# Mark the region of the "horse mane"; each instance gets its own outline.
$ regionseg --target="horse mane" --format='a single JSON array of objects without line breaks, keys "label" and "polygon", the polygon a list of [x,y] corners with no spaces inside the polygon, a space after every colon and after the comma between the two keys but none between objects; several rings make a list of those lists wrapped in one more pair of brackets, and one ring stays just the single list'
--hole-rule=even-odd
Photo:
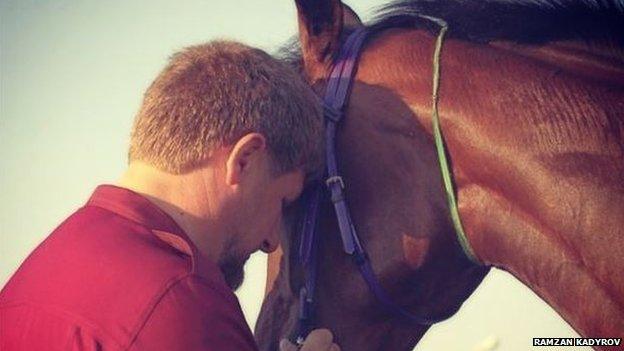
[{"label": "horse mane", "polygon": [[[448,35],[463,40],[481,43],[497,40],[503,40],[526,44],[543,44],[551,41],[564,40],[606,41],[617,47],[624,47],[624,0],[399,0],[381,6],[375,13],[372,21],[365,24],[375,31],[399,27],[412,27],[428,29],[435,33],[440,29],[430,21],[419,17],[424,15],[444,19],[449,25]],[[300,43],[295,35],[275,52],[276,56],[300,71],[302,67]],[[342,34],[345,37],[352,31],[348,29]]]},{"label": "horse mane", "polygon": [[399,27],[427,27],[431,24],[419,17],[423,15],[444,19],[449,25],[449,35],[463,40],[483,43],[496,40],[511,41],[526,44],[539,44],[561,40],[607,41],[619,46],[624,46],[624,0],[398,0],[382,6],[376,13],[371,26],[379,29]]}]

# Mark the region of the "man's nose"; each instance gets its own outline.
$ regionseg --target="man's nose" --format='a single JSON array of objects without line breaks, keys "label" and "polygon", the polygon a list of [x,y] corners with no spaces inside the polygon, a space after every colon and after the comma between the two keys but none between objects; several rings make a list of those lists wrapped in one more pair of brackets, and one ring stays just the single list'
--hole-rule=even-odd
[{"label": "man's nose", "polygon": [[262,244],[261,250],[264,252],[268,254],[271,253],[275,251],[279,245],[279,243],[275,240],[264,240]]},{"label": "man's nose", "polygon": [[276,221],[272,228],[270,237],[265,239],[262,244],[261,250],[266,253],[271,253],[275,251],[279,247],[280,243],[280,234],[284,229],[283,216],[281,216],[280,220]]}]

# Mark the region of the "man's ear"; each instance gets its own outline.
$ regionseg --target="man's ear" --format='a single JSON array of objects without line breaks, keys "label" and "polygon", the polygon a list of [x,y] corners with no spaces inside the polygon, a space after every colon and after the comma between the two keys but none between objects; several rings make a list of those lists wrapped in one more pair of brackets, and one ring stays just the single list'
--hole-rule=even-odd
[{"label": "man's ear", "polygon": [[249,173],[251,165],[259,163],[262,153],[266,148],[266,139],[262,134],[256,133],[249,133],[240,138],[233,146],[226,162],[226,184],[231,185],[238,185],[244,177]]}]

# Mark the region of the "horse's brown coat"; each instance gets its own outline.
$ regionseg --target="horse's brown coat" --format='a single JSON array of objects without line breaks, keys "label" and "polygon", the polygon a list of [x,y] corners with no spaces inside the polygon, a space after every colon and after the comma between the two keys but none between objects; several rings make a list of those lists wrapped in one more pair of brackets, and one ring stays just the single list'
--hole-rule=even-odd
[{"label": "horse's brown coat", "polygon": [[[481,45],[450,39],[443,45],[440,102],[441,124],[450,158],[458,197],[460,214],[470,243],[482,263],[507,270],[541,296],[582,335],[596,337],[624,336],[624,140],[624,61],[619,48],[574,42],[556,42],[540,46],[525,46],[504,42]],[[347,184],[347,195],[355,222],[379,278],[398,302],[418,313],[432,315],[459,308],[488,270],[468,263],[462,258],[450,223],[431,134],[431,71],[434,36],[424,31],[412,29],[390,29],[375,37],[367,46],[361,58],[347,113],[338,135],[339,163]],[[344,350],[410,350],[428,327],[410,325],[384,314],[349,259],[341,251],[338,231],[329,206],[323,211],[320,274],[317,293],[319,326],[331,328]],[[282,270],[266,300],[255,332],[262,349],[270,350],[276,340],[290,332],[296,317],[296,273],[283,269],[291,264],[288,259],[281,261]],[[419,245],[406,245],[405,234],[413,238]],[[285,258],[290,256],[289,237],[284,246]],[[312,82],[321,92],[323,81]],[[273,258],[268,273],[276,272]],[[312,66],[326,63],[304,62]]]}]

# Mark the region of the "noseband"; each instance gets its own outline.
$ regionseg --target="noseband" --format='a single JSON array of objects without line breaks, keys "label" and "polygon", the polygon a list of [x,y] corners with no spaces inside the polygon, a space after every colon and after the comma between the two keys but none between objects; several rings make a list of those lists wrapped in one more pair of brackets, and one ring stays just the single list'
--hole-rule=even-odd
[{"label": "noseband", "polygon": [[[351,257],[369,288],[380,304],[391,314],[408,322],[423,325],[430,325],[451,317],[447,315],[431,318],[416,315],[403,308],[391,299],[376,278],[367,254],[358,236],[347,205],[344,191],[345,183],[338,171],[335,146],[336,128],[343,116],[362,46],[370,33],[366,27],[361,27],[350,35],[343,46],[330,74],[323,101],[325,124],[326,158],[326,177],[325,184],[317,183],[305,195],[307,199],[298,255],[298,259],[304,273],[304,283],[299,292],[299,315],[294,337],[297,343],[301,344],[308,333],[313,329],[314,323],[313,313],[315,302],[314,295],[317,273],[317,265],[318,237],[317,222],[320,205],[326,186],[335,211],[343,246],[344,252]],[[444,154],[444,148],[437,118],[437,70],[439,50],[446,26],[443,24],[434,56],[434,130],[447,196],[452,196],[452,203],[449,197],[449,204],[453,207],[455,201],[447,161],[440,153]],[[460,243],[469,258],[474,257],[465,239],[459,218],[455,219],[452,207],[451,212]]]}]

